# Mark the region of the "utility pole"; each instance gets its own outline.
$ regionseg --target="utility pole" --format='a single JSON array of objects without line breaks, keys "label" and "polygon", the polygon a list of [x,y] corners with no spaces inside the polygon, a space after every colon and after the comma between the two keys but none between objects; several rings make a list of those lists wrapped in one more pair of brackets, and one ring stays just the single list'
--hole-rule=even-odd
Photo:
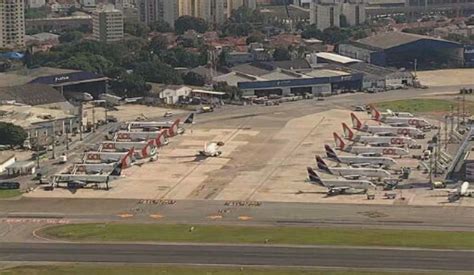
[{"label": "utility pole", "polygon": [[83,103],[81,100],[79,107],[80,124],[79,126],[80,140],[81,141],[83,141]]},{"label": "utility pole", "polygon": [[53,120],[52,125],[52,159],[55,159],[56,157],[56,151],[55,153],[56,147],[56,138],[55,127],[55,123]]},{"label": "utility pole", "polygon": [[448,141],[448,115],[445,115],[444,128],[444,137],[445,135],[444,140],[445,138],[444,143],[444,150],[447,151]]},{"label": "utility pole", "polygon": [[433,181],[432,175],[433,167],[433,161],[434,149],[433,152],[430,153],[429,171],[429,184],[432,185]]},{"label": "utility pole", "polygon": [[466,116],[465,109],[465,93],[463,93],[462,98],[462,124],[465,125],[465,114]]},{"label": "utility pole", "polygon": [[451,126],[450,131],[450,141],[452,141],[452,139],[454,131],[454,112],[453,108],[454,109],[452,105],[451,104],[450,110],[451,108],[450,117]]},{"label": "utility pole", "polygon": [[105,124],[108,124],[108,112],[107,114],[108,110],[107,112],[107,106],[104,107],[105,117]]},{"label": "utility pole", "polygon": [[92,130],[95,134],[96,129],[95,116],[95,108],[93,105],[92,110]]},{"label": "utility pole", "polygon": [[69,148],[69,134],[68,136],[69,129],[67,129],[65,130],[66,144],[66,149],[68,152]]},{"label": "utility pole", "polygon": [[458,96],[457,105],[457,115],[456,130],[459,131],[460,117],[460,99]]}]

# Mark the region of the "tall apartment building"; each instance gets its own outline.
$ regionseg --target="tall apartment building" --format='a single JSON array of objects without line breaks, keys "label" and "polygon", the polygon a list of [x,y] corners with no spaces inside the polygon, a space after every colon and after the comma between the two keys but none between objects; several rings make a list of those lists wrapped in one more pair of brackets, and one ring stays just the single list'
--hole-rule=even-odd
[{"label": "tall apartment building", "polygon": [[113,5],[106,5],[103,9],[95,10],[92,14],[93,32],[93,36],[94,40],[95,40],[107,43],[122,40],[124,36],[124,28],[123,15],[121,11],[114,8]]},{"label": "tall apartment building", "polygon": [[0,0],[0,48],[4,48],[15,49],[24,47],[25,43],[24,39],[25,35],[24,4],[24,0]]},{"label": "tall apartment building", "polygon": [[256,9],[256,0],[179,0],[179,16],[188,15],[201,18],[214,25],[219,25],[225,22],[225,21],[231,14],[232,10],[237,9],[242,6],[246,6],[252,9]]},{"label": "tall apartment building", "polygon": [[352,26],[360,24],[366,21],[365,4],[367,3],[363,0],[312,0],[310,4],[310,23],[315,25],[321,30],[331,27],[341,27],[341,23],[340,19],[342,14],[346,19],[348,25]]},{"label": "tall apartment building", "polygon": [[144,23],[148,25],[161,20],[167,22],[170,26],[174,27],[175,20],[179,17],[179,4],[181,3],[176,0],[138,0],[138,8],[139,20]]}]

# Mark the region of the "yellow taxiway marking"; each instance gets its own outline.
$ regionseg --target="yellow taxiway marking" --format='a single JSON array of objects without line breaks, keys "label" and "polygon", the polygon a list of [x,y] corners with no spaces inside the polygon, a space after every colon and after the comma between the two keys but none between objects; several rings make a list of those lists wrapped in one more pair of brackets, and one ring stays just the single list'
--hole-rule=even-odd
[{"label": "yellow taxiway marking", "polygon": [[154,219],[160,219],[164,217],[163,215],[157,214],[152,214],[148,217],[150,217]]},{"label": "yellow taxiway marking", "polygon": [[244,221],[251,220],[252,218],[253,217],[245,216],[239,216],[238,219]]},{"label": "yellow taxiway marking", "polygon": [[132,214],[127,213],[123,213],[118,215],[116,215],[122,218],[129,218],[135,216]]},{"label": "yellow taxiway marking", "polygon": [[222,215],[210,215],[212,216],[208,216],[208,218],[213,220],[217,219],[221,219],[222,217]]}]

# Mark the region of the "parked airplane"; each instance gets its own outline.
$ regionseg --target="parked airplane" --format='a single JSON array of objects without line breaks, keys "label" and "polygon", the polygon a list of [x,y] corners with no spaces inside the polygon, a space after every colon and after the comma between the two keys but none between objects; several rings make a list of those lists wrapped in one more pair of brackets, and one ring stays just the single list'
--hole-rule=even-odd
[{"label": "parked airplane", "polygon": [[[152,121],[150,122],[138,121],[130,122],[128,125],[128,129],[129,131],[134,128],[147,128],[151,130],[151,131],[155,131],[167,129],[168,131],[168,136],[170,136],[171,137],[184,132],[184,128],[179,127],[180,123],[180,119],[178,119],[173,122],[173,121],[156,122]],[[190,113],[184,120],[185,121],[181,124],[190,124],[194,123],[194,113]]]},{"label": "parked airplane", "polygon": [[310,183],[318,185],[324,187],[328,188],[328,195],[332,195],[347,194],[363,192],[365,193],[370,187],[375,188],[375,185],[371,182],[367,180],[358,180],[336,179],[321,179],[317,173],[310,167],[307,167],[307,170]]},{"label": "parked airplane", "polygon": [[113,164],[115,163],[98,163],[96,164],[75,164],[72,170],[72,174],[83,174],[90,175],[105,174],[103,173],[109,174],[113,172],[118,168],[121,168],[119,163]]},{"label": "parked airplane", "polygon": [[337,149],[351,153],[356,154],[367,154],[367,153],[371,154],[392,155],[396,155],[400,156],[409,154],[409,151],[407,149],[395,147],[385,147],[361,146],[347,145],[343,140],[337,133],[333,133],[335,143]]},{"label": "parked airplane", "polygon": [[109,163],[120,162],[122,169],[126,168],[131,166],[133,160],[134,152],[134,148],[132,148],[127,152],[99,152],[101,151],[92,152],[94,151],[86,152],[84,158],[84,163]]},{"label": "parked airplane", "polygon": [[388,133],[400,135],[407,135],[413,137],[421,135],[423,135],[422,131],[416,128],[412,127],[401,127],[385,126],[381,126],[363,125],[361,121],[358,119],[354,113],[351,113],[351,117],[353,126],[353,128],[357,130],[374,134],[381,134],[381,132],[384,136],[387,132]]},{"label": "parked airplane", "polygon": [[341,167],[329,167],[319,155],[316,155],[316,159],[317,165],[319,169],[325,171],[330,174],[337,175],[347,178],[358,178],[362,177],[377,178],[388,178],[392,175],[388,171],[378,168],[363,168]]},{"label": "parked airplane", "polygon": [[369,157],[361,156],[338,156],[336,152],[328,145],[325,145],[326,154],[328,158],[339,163],[342,163],[350,165],[356,165],[362,167],[373,166],[377,165],[378,166],[389,167],[394,165],[397,163],[392,158],[384,157],[373,157],[367,156]]},{"label": "parked airplane", "polygon": [[449,202],[453,202],[458,200],[462,197],[470,197],[474,196],[474,191],[473,189],[469,189],[469,182],[463,182],[460,187],[457,188],[453,190],[450,190],[448,194],[448,200]]},{"label": "parked airplane", "polygon": [[402,145],[406,144],[411,145],[415,144],[415,140],[409,137],[401,136],[384,136],[365,134],[367,135],[361,134],[355,134],[349,127],[346,123],[342,123],[343,129],[344,137],[350,141],[363,143],[366,144],[379,143],[385,144]]},{"label": "parked airplane", "polygon": [[[410,118],[408,117],[413,117],[415,116],[411,113],[407,112],[393,112],[392,110],[388,109],[387,108],[386,112],[380,112],[381,115],[385,117],[390,116],[403,117]],[[374,105],[370,105],[369,107],[371,112],[374,110],[376,110],[378,111]]]},{"label": "parked airplane", "polygon": [[388,124],[394,124],[411,126],[418,127],[423,127],[431,125],[428,121],[422,118],[413,117],[409,117],[389,116],[391,115],[383,116],[376,108],[372,108],[371,111],[371,116],[374,120]]},{"label": "parked airplane", "polygon": [[211,143],[206,143],[204,146],[204,150],[199,151],[199,155],[207,157],[217,157],[221,155],[223,153],[218,149],[225,144],[222,142],[209,142]]},{"label": "parked airplane", "polygon": [[147,142],[103,142],[101,145],[100,151],[107,152],[127,151],[131,149],[137,150],[139,151],[135,151],[135,155],[139,155],[140,158],[145,158],[156,154],[156,148],[155,139],[152,139]]},{"label": "parked airplane", "polygon": [[115,135],[114,141],[119,141],[148,141],[154,138],[156,142],[156,146],[160,147],[160,146],[169,144],[168,143],[168,139],[166,136],[166,131],[143,132],[137,132],[131,131],[133,132],[125,131],[118,131]]}]

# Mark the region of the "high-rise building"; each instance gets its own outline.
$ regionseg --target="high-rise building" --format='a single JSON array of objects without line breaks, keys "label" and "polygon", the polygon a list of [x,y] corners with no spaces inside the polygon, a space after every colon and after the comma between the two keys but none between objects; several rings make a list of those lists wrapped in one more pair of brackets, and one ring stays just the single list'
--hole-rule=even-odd
[{"label": "high-rise building", "polygon": [[179,17],[179,11],[178,7],[180,3],[176,0],[171,1],[169,0],[138,0],[138,6],[139,20],[144,23],[148,25],[158,21],[162,21],[167,22],[170,26],[174,27],[175,20]]},{"label": "high-rise building", "polygon": [[114,8],[113,5],[107,5],[102,9],[96,10],[92,13],[93,33],[93,37],[95,40],[107,43],[122,40],[124,36],[123,19],[123,15],[121,11]]},{"label": "high-rise building", "polygon": [[15,49],[24,47],[25,43],[24,39],[25,35],[24,4],[24,0],[0,0],[0,48],[4,48]]},{"label": "high-rise building", "polygon": [[310,24],[316,24],[318,29],[323,30],[330,27],[341,27],[341,17],[345,17],[347,24],[351,26],[362,24],[366,21],[365,5],[366,5],[364,0],[312,0],[310,4]]},{"label": "high-rise building", "polygon": [[252,9],[256,9],[256,0],[179,0],[179,16],[188,15],[201,18],[214,25],[219,25],[225,22],[225,21],[231,14],[232,10],[237,9],[242,6],[246,6]]}]

